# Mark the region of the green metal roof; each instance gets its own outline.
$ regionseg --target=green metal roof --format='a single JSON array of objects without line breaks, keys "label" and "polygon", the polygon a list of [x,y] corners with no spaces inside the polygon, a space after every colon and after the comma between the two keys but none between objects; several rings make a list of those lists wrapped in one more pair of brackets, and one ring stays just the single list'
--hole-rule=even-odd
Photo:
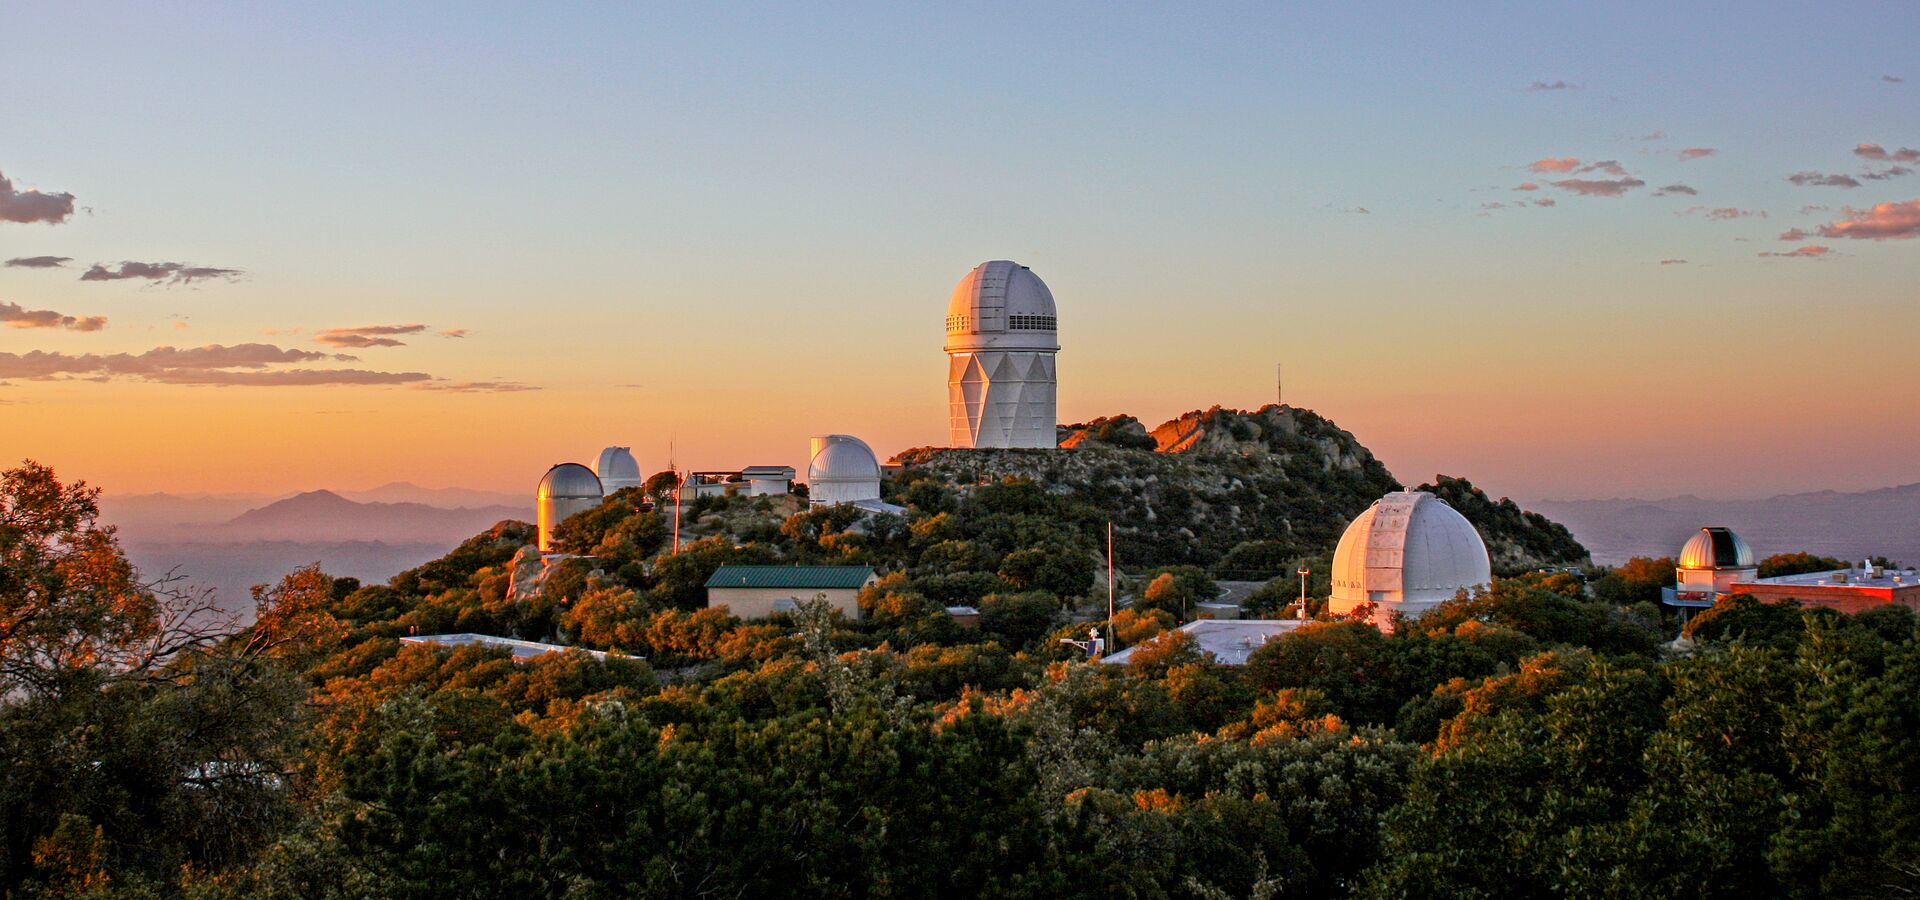
[{"label": "green metal roof", "polygon": [[827,589],[860,588],[873,573],[873,568],[865,566],[764,566],[726,565],[719,568],[706,582],[705,588],[778,588]]}]

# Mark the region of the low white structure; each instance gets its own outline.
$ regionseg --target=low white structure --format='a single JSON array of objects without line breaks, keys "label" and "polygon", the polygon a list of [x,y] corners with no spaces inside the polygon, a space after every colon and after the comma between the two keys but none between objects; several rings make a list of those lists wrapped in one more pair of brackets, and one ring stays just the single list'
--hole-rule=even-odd
[{"label": "low white structure", "polygon": [[882,468],[876,455],[864,441],[850,435],[832,434],[812,437],[810,447],[808,478],[810,505],[822,506],[880,500]]},{"label": "low white structure", "polygon": [[515,662],[525,662],[551,653],[577,651],[603,661],[610,655],[606,652],[474,633],[454,633],[440,635],[418,636],[404,636],[399,639],[404,643],[452,647],[475,645],[507,649],[512,653]]},{"label": "low white structure", "polygon": [[961,448],[1057,448],[1056,415],[1058,332],[1054,298],[1046,284],[1028,268],[1004,259],[981,263],[963,277],[951,295],[947,312],[945,348],[949,361],[950,432],[952,445]]},{"label": "low white structure", "polygon": [[739,474],[748,482],[748,496],[767,496],[784,495],[790,492],[792,482],[796,475],[796,470],[790,466],[763,466],[749,466]]},{"label": "low white structure", "polygon": [[611,495],[622,489],[640,486],[643,482],[638,464],[628,447],[606,447],[600,454],[595,470],[605,495]]},{"label": "low white structure", "polygon": [[1331,570],[1332,586],[1329,610],[1336,615],[1350,614],[1367,603],[1374,606],[1373,622],[1384,630],[1391,628],[1393,612],[1413,618],[1454,597],[1459,591],[1485,587],[1492,583],[1489,553],[1479,533],[1467,519],[1430,492],[1398,491],[1383,496],[1352,522],[1337,545]]},{"label": "low white structure", "polygon": [[551,467],[539,483],[536,495],[536,509],[538,536],[538,549],[544,553],[553,551],[552,538],[554,530],[567,518],[577,513],[595,508],[602,502],[604,495],[600,481],[593,471],[578,463],[563,463]]},{"label": "low white structure", "polygon": [[1758,568],[1755,553],[1747,542],[1727,527],[1702,527],[1683,546],[1676,568],[1676,584],[1671,605],[1698,608],[1710,607],[1722,596],[1738,592],[1734,588],[1735,583],[1756,581]]},{"label": "low white structure", "polygon": [[[1198,648],[1212,655],[1217,663],[1224,665],[1244,666],[1249,655],[1269,641],[1291,632],[1306,623],[1300,620],[1288,619],[1200,619],[1182,626],[1177,630],[1192,635]],[[1111,664],[1125,664],[1130,660],[1137,645],[1102,658],[1099,662]]]}]

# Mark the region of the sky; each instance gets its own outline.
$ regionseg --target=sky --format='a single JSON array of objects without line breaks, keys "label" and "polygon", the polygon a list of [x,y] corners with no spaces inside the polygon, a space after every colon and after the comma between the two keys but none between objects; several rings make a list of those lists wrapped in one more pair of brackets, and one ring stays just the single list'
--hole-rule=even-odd
[{"label": "sky", "polygon": [[1064,423],[1126,412],[1151,426],[1187,410],[1274,402],[1276,364],[1285,366],[1285,398],[1348,429],[1409,486],[1445,472],[1511,497],[1743,497],[1920,482],[1920,171],[1920,23],[1907,3],[1048,4],[566,5],[12,2],[0,79],[0,462],[31,458],[116,493],[358,489],[396,480],[530,492],[547,466],[630,445],[644,470],[804,463],[810,434],[855,433],[882,453],[947,442],[943,315],[952,286],[980,260],[1015,259],[1048,281],[1061,316],[1059,413]]}]

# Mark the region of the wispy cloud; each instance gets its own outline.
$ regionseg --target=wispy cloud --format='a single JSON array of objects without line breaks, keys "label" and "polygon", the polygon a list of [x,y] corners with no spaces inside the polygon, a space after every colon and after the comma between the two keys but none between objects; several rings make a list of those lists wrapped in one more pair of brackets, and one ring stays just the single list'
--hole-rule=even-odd
[{"label": "wispy cloud", "polygon": [[415,385],[415,389],[422,390],[465,393],[509,393],[542,390],[539,386],[515,382],[493,381],[474,381],[462,382],[440,381],[436,380]]},{"label": "wispy cloud", "polygon": [[1860,187],[1860,182],[1851,176],[1836,174],[1826,174],[1810,171],[1802,171],[1789,176],[1787,180],[1797,185],[1806,186],[1821,186],[1851,188]]},{"label": "wispy cloud", "polygon": [[146,378],[151,381],[180,385],[219,386],[307,386],[330,385],[390,385],[422,382],[432,376],[419,372],[388,372],[353,369],[289,369],[273,371],[192,370],[166,370]]},{"label": "wispy cloud", "polygon": [[430,380],[430,374],[414,372],[378,372],[356,369],[312,369],[272,367],[324,360],[353,361],[351,356],[250,343],[229,346],[209,345],[193,348],[158,347],[139,354],[72,354],[42,351],[22,353],[0,352],[0,378],[15,377],[39,380],[66,378],[101,381],[127,377],[157,383],[188,385],[254,385],[258,386],[342,384],[399,384]]},{"label": "wispy cloud", "polygon": [[1555,186],[1582,196],[1619,197],[1631,190],[1645,185],[1644,180],[1628,177],[1609,180],[1603,179],[1567,179],[1551,182]]},{"label": "wispy cloud", "polygon": [[0,322],[10,328],[21,329],[56,328],[82,332],[98,331],[106,325],[108,319],[103,316],[89,316],[79,317],[63,314],[50,310],[29,310],[13,303],[0,303]]},{"label": "wispy cloud", "polygon": [[1659,261],[1659,264],[1663,266],[1674,265],[1683,265],[1688,263],[1687,259],[1675,258],[1667,258]]},{"label": "wispy cloud", "polygon": [[1796,227],[1783,232],[1779,235],[1778,240],[1789,242],[1796,242],[1804,240],[1811,236],[1810,233]]},{"label": "wispy cloud", "polygon": [[75,199],[72,193],[45,193],[38,190],[18,190],[10,180],[0,173],[0,221],[20,223],[34,223],[61,224],[71,217],[75,209]]},{"label": "wispy cloud", "polygon": [[[442,337],[456,339],[464,338],[468,335],[469,329],[463,328],[444,329],[438,333]],[[1363,213],[1367,211],[1363,208],[1358,211]]]},{"label": "wispy cloud", "polygon": [[1601,160],[1583,166],[1575,170],[1575,174],[1583,174],[1597,171],[1616,177],[1629,177],[1626,171],[1617,160]]},{"label": "wispy cloud", "polygon": [[1693,196],[1699,194],[1696,189],[1685,184],[1676,183],[1668,185],[1657,190],[1653,195],[1657,197],[1661,196],[1682,195]]},{"label": "wispy cloud", "polygon": [[1914,171],[1909,167],[1895,165],[1883,170],[1863,172],[1859,177],[1870,180],[1885,180],[1910,174]]},{"label": "wispy cloud", "polygon": [[7,260],[4,267],[12,268],[58,268],[71,261],[71,257],[49,256],[36,256],[34,257],[18,257]]},{"label": "wispy cloud", "polygon": [[1580,166],[1579,158],[1573,157],[1565,157],[1563,158],[1544,158],[1529,164],[1526,168],[1537,173],[1552,173],[1559,174],[1570,173]]},{"label": "wispy cloud", "polygon": [[1819,259],[1827,257],[1831,252],[1829,247],[1818,245],[1806,245],[1787,252],[1762,252],[1756,255],[1763,257],[1794,258],[1802,258]]},{"label": "wispy cloud", "polygon": [[1876,161],[1885,161],[1905,163],[1920,162],[1920,149],[1902,148],[1896,151],[1889,152],[1882,145],[1871,143],[1863,143],[1856,146],[1853,153],[1863,158]]},{"label": "wispy cloud", "polygon": [[1527,91],[1534,92],[1559,91],[1578,89],[1578,85],[1572,84],[1562,80],[1556,80],[1551,82],[1541,81],[1533,81]]},{"label": "wispy cloud", "polygon": [[[1539,207],[1553,207],[1558,204],[1553,197],[1541,197],[1532,201],[1533,205]],[[1523,203],[1526,201],[1520,201]]]},{"label": "wispy cloud", "polygon": [[1688,208],[1676,215],[1690,215],[1699,214],[1709,219],[1718,220],[1730,220],[1757,216],[1761,218],[1767,218],[1765,211],[1753,211],[1730,207],[1711,208],[1701,206]]},{"label": "wispy cloud", "polygon": [[394,336],[418,334],[426,330],[429,326],[422,324],[381,325],[326,329],[317,333],[314,338],[316,342],[336,347],[355,348],[390,347],[405,346],[405,342],[398,339]]},{"label": "wispy cloud", "polygon": [[209,279],[233,280],[243,274],[241,269],[213,267],[171,262],[152,263],[131,261],[123,261],[116,270],[98,262],[93,265],[80,276],[81,281],[143,280],[171,285],[186,284]]},{"label": "wispy cloud", "polygon": [[1920,237],[1920,198],[1910,201],[1881,203],[1864,210],[1845,208],[1845,220],[1820,227],[1819,233],[1822,237],[1875,240],[1902,240]]},{"label": "wispy cloud", "polygon": [[1539,190],[1539,184],[1532,182],[1525,182],[1512,189],[1516,191],[1530,192]]},{"label": "wispy cloud", "polygon": [[1688,161],[1713,156],[1717,152],[1715,148],[1700,147],[1684,148],[1678,152],[1678,158],[1682,161]]},{"label": "wispy cloud", "polygon": [[1881,78],[1884,82],[1896,84],[1902,83],[1906,80],[1904,78],[1892,75],[1882,75]]}]

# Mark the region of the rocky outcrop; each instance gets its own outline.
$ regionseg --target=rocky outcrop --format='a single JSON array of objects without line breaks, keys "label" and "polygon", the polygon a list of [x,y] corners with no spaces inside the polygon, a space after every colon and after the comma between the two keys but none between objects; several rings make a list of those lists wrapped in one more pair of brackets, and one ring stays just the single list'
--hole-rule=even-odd
[{"label": "rocky outcrop", "polygon": [[[1061,429],[1061,450],[920,448],[899,453],[898,486],[925,478],[962,486],[1011,477],[1025,478],[1083,502],[1114,523],[1119,554],[1131,568],[1186,563],[1210,566],[1219,577],[1253,579],[1292,569],[1289,560],[1329,553],[1350,521],[1383,494],[1401,487],[1376,457],[1351,434],[1310,410],[1272,404],[1254,412],[1217,407],[1190,412],[1149,430],[1131,416],[1112,416]],[[1497,570],[1585,563],[1587,552],[1557,525],[1507,504],[1465,502],[1453,504],[1483,532]]]}]

